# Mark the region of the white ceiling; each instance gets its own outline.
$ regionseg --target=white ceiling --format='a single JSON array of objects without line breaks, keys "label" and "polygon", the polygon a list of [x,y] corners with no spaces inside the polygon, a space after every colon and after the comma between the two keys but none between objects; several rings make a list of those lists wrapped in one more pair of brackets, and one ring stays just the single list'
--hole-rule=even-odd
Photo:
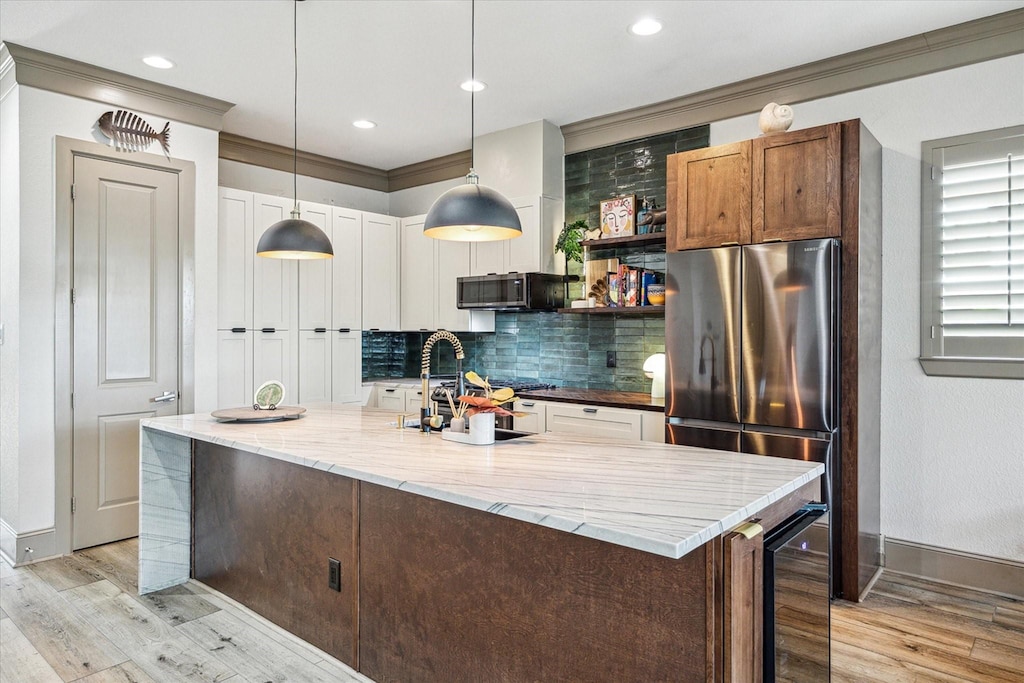
[{"label": "white ceiling", "polygon": [[[490,87],[476,96],[477,135],[543,119],[562,125],[660,101],[1020,7],[1024,0],[843,0],[829,1],[477,0],[476,74]],[[299,148],[385,170],[469,148],[469,94],[457,87],[470,73],[470,3],[466,0],[309,0],[298,4]],[[288,0],[160,0],[98,1],[0,0],[0,39],[236,103],[223,121],[226,132],[289,146],[292,142],[292,2]],[[642,16],[657,16],[665,30],[649,39],[628,34],[628,25]],[[156,53],[173,60],[178,67],[164,72],[142,64],[141,58]],[[368,131],[353,128],[351,120],[372,119],[379,127]]]}]

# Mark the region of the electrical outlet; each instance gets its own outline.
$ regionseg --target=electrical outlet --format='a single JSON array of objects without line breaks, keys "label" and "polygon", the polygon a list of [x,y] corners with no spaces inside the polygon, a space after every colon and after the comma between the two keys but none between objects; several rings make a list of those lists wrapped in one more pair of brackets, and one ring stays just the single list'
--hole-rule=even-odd
[{"label": "electrical outlet", "polygon": [[606,359],[606,367],[610,368],[614,368],[617,366],[616,351],[608,351]]},{"label": "electrical outlet", "polygon": [[335,591],[341,592],[341,564],[339,560],[333,558],[329,558],[329,588]]}]

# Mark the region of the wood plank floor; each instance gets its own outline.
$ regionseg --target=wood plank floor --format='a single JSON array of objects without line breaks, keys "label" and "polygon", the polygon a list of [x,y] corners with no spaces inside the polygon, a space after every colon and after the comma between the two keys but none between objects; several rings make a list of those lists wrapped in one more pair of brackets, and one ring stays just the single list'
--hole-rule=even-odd
[{"label": "wood plank floor", "polygon": [[[131,540],[78,552],[72,556],[14,569],[0,561],[0,683],[121,683],[287,681],[322,683],[368,682],[366,678],[234,602],[192,583],[145,596],[136,595],[137,541]],[[889,683],[945,681],[1024,682],[1024,601],[892,574],[881,577],[868,599],[862,604],[836,603],[832,608],[832,680],[841,683]]]}]

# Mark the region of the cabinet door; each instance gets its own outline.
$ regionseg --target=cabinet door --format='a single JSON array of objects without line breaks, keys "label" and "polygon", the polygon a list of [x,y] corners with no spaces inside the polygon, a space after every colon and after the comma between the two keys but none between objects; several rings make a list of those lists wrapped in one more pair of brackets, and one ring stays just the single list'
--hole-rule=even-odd
[{"label": "cabinet door", "polygon": [[518,413],[522,413],[525,415],[516,415],[513,419],[513,429],[533,433],[544,433],[546,430],[546,403],[538,401],[524,399],[515,402],[513,410]]},{"label": "cabinet door", "polygon": [[841,126],[837,123],[775,136],[760,137],[753,141],[753,197],[752,242],[775,240],[787,241],[840,236],[841,200]]},{"label": "cabinet door", "polygon": [[218,292],[218,329],[227,330],[234,328],[252,329],[253,301],[253,260],[255,256],[255,246],[253,242],[253,193],[219,187],[218,198],[218,243],[217,260]]},{"label": "cabinet door", "polygon": [[327,326],[333,329],[345,328],[353,330],[361,330],[362,292],[362,212],[354,210],[334,207],[332,216],[333,240],[335,255],[332,260],[332,323]]},{"label": "cabinet door", "polygon": [[[298,261],[298,293],[297,300],[299,329],[310,330],[318,328],[328,328],[332,326],[332,283],[333,259],[311,259]],[[332,207],[310,203],[300,204],[301,218],[317,226],[329,237],[336,252],[338,251],[332,229]]]},{"label": "cabinet door", "polygon": [[362,230],[362,329],[399,331],[399,224],[397,218],[364,212]]},{"label": "cabinet door", "polygon": [[666,436],[666,421],[664,413],[658,412],[644,411],[641,415],[641,439],[647,442],[664,443]]},{"label": "cabinet door", "polygon": [[550,432],[558,432],[636,441],[641,441],[641,417],[639,411],[614,408],[578,405],[565,403],[548,403],[546,409],[546,430]]},{"label": "cabinet door", "polygon": [[474,276],[493,274],[502,274],[508,272],[508,253],[510,240],[497,240],[499,241],[477,242],[471,243],[470,254],[471,261],[470,274]]},{"label": "cabinet door", "polygon": [[422,407],[422,390],[419,388],[409,388],[404,390],[405,400],[405,405],[404,409],[407,413],[419,415],[419,412]]},{"label": "cabinet door", "polygon": [[457,278],[469,275],[470,257],[470,242],[436,241],[436,328],[459,331],[472,330],[471,311],[457,308]]},{"label": "cabinet door", "polygon": [[298,332],[299,359],[298,403],[303,404],[314,402],[330,402],[332,398],[332,358],[331,337],[331,333],[302,330]]},{"label": "cabinet door", "polygon": [[435,248],[442,242],[423,235],[424,216],[402,218],[400,271],[401,275],[400,318],[401,329],[408,331],[436,329],[436,282],[437,274]]},{"label": "cabinet door", "polygon": [[540,252],[541,238],[540,202],[538,197],[533,197],[526,199],[516,199],[512,201],[520,220],[522,229],[522,236],[508,240],[508,255],[507,272],[541,272]]},{"label": "cabinet door", "polygon": [[[280,330],[295,329],[295,297],[297,277],[297,263],[293,260],[286,260],[253,256],[253,272],[254,276],[253,329],[273,328]],[[291,199],[256,194],[254,213],[254,245],[258,245],[259,238],[272,224],[289,217],[292,206]]]},{"label": "cabinet door", "polygon": [[402,413],[406,412],[406,389],[395,387],[378,387],[377,398],[377,407],[391,411]]},{"label": "cabinet door", "polygon": [[667,216],[666,235],[668,251],[714,247],[727,243],[748,244],[751,240],[751,141],[736,143],[670,155],[667,160]]},{"label": "cabinet door", "polygon": [[253,331],[234,332],[223,330],[218,332],[217,351],[218,360],[217,373],[217,408],[251,407],[253,403]]},{"label": "cabinet door", "polygon": [[724,640],[723,655],[724,666],[723,679],[726,683],[758,683],[762,682],[763,666],[762,650],[763,644],[763,533],[759,531],[749,537],[741,533],[733,532],[726,535],[723,540],[723,571],[724,579],[722,612]]},{"label": "cabinet door", "polygon": [[345,333],[335,331],[331,333],[332,338],[331,361],[331,400],[341,403],[362,402],[361,332],[357,331]]},{"label": "cabinet door", "polygon": [[295,352],[296,331],[286,331],[264,332],[257,330],[254,334],[253,386],[258,387],[264,382],[272,380],[280,381],[286,389],[285,403],[294,405],[298,400],[298,364]]}]

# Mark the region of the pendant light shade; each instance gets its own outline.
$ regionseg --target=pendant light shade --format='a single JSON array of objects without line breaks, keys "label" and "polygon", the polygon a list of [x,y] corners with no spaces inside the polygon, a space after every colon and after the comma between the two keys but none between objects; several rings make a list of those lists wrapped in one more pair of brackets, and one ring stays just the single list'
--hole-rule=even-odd
[{"label": "pendant light shade", "polygon": [[426,217],[423,232],[426,236],[437,239],[453,241],[489,241],[507,239],[521,236],[522,230],[518,214],[511,202],[495,190],[474,182],[475,176],[471,174],[471,180],[466,184],[448,190],[433,203]]},{"label": "pendant light shade", "polygon": [[289,219],[282,220],[270,226],[261,236],[257,246],[257,256],[281,259],[321,259],[333,257],[333,250],[330,240],[322,230],[312,223],[300,219],[297,197],[297,5],[299,0],[294,0],[293,5],[293,199],[295,203]]},{"label": "pendant light shade", "polygon": [[[423,229],[424,236],[442,240],[478,242],[502,240],[522,236],[522,228],[518,215],[512,203],[496,190],[479,184],[477,175],[471,167],[466,184],[449,190],[440,196],[432,205],[427,214]],[[475,82],[475,0],[471,4],[471,82]],[[475,90],[470,88],[471,106],[471,157],[475,157]]]}]

